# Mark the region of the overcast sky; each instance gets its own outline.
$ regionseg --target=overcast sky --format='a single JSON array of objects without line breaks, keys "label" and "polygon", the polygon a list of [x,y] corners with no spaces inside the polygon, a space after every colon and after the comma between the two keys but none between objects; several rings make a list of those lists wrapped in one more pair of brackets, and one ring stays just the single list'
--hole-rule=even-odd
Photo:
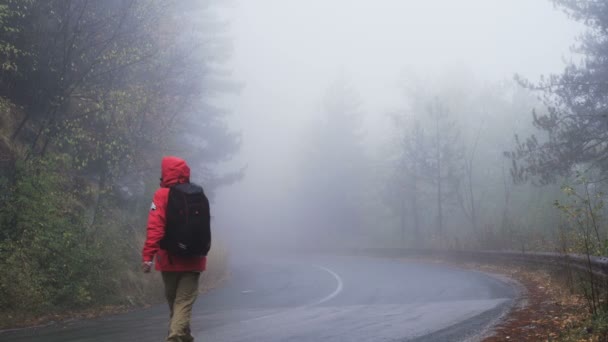
[{"label": "overcast sky", "polygon": [[569,49],[582,28],[559,11],[547,0],[252,0],[237,0],[234,5],[222,11],[230,21],[234,50],[231,66],[235,79],[246,86],[237,98],[231,98],[228,105],[233,113],[234,127],[243,133],[244,144],[237,162],[249,164],[248,173],[244,182],[223,189],[217,199],[218,221],[231,224],[228,216],[236,210],[240,212],[256,199],[268,200],[281,195],[281,175],[289,171],[289,155],[302,133],[302,128],[318,110],[321,96],[331,82],[341,75],[346,75],[358,89],[363,101],[363,109],[370,123],[383,120],[386,112],[398,103],[398,85],[405,71],[426,75],[436,75],[446,70],[461,69],[474,73],[479,81],[495,81],[512,78],[516,72],[534,80],[544,74],[559,72],[564,67],[564,59],[572,58]]}]

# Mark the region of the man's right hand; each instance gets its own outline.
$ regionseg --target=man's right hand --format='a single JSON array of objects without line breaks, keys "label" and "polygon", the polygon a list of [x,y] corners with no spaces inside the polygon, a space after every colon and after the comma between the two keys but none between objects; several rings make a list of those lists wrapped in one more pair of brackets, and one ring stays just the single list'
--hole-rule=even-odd
[{"label": "man's right hand", "polygon": [[151,271],[152,265],[153,264],[152,261],[147,261],[142,263],[142,269],[144,273],[149,273]]}]

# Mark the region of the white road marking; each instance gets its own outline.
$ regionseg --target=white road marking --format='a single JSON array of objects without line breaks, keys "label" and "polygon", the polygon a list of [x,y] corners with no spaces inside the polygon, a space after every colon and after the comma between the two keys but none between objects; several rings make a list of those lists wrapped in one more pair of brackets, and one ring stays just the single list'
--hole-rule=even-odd
[{"label": "white road marking", "polygon": [[314,266],[316,267],[324,271],[325,271],[334,277],[337,283],[337,286],[335,290],[330,294],[314,303],[307,305],[303,307],[308,307],[322,304],[332,299],[341,293],[343,289],[343,282],[340,276],[336,273],[328,268],[322,266],[316,265]]},{"label": "white road marking", "polygon": [[317,301],[312,303],[292,308],[285,311],[269,314],[254,318],[244,320],[239,323],[251,322],[271,317],[284,314],[285,312],[299,309],[303,309],[308,308],[319,305],[328,301],[334,298],[342,292],[343,288],[343,282],[340,276],[336,273],[328,268],[322,266],[316,265],[312,265],[328,273],[333,276],[337,283],[336,289],[333,292]]}]

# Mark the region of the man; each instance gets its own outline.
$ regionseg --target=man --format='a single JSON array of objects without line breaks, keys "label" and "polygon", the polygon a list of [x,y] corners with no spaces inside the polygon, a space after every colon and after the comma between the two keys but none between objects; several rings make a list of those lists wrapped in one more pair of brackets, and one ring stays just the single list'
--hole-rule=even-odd
[{"label": "man", "polygon": [[145,273],[150,272],[155,255],[156,257],[156,270],[161,272],[165,290],[165,294],[170,310],[170,323],[167,341],[173,342],[194,341],[190,331],[190,323],[192,308],[198,294],[198,285],[200,273],[204,271],[206,266],[206,256],[183,256],[175,255],[160,247],[167,227],[167,210],[170,188],[176,185],[190,183],[190,168],[184,160],[176,157],[163,157],[161,164],[161,180],[160,187],[155,193],[149,213],[147,229],[147,237],[143,249],[143,261],[142,268]]}]

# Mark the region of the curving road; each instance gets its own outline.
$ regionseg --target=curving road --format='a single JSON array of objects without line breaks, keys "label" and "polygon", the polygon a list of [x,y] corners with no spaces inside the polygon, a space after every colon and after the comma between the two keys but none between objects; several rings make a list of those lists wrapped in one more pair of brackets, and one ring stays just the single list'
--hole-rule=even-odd
[{"label": "curving road", "polygon": [[[193,318],[193,330],[197,340],[214,341],[464,341],[475,337],[510,308],[516,293],[510,286],[484,274],[436,265],[412,263],[394,260],[358,257],[308,257],[304,258],[243,258],[243,262],[235,263],[230,280],[225,286],[198,298]],[[43,342],[88,341],[161,341],[166,331],[167,309],[164,305],[127,314],[86,321],[73,322],[44,328],[24,330],[0,334],[0,340]]]}]

